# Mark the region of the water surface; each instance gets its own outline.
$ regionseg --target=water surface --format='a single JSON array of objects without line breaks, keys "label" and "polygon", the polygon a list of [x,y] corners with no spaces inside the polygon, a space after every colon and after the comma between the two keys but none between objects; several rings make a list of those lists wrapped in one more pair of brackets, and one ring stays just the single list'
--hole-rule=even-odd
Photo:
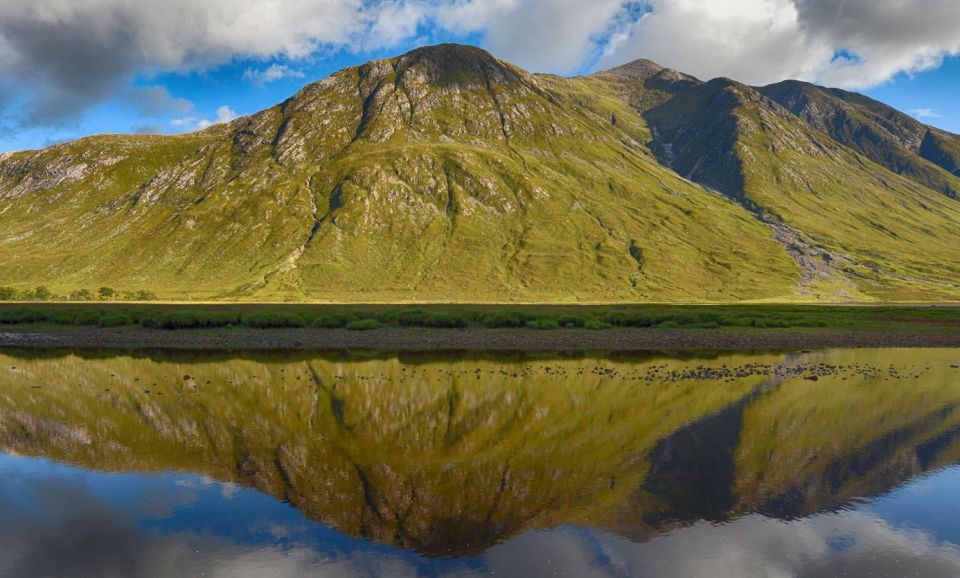
[{"label": "water surface", "polygon": [[671,357],[459,356],[151,355],[5,352],[0,354],[0,573],[4,576],[745,576],[956,576],[960,570],[960,350],[865,350]]}]

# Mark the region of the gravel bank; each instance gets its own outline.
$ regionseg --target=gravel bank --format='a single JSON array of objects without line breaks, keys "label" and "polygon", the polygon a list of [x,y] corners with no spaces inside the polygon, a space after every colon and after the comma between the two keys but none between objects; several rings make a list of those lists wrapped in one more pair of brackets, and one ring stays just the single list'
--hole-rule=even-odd
[{"label": "gravel bank", "polygon": [[281,329],[277,330],[182,330],[168,331],[133,328],[118,329],[73,327],[35,328],[0,328],[0,346],[38,348],[99,348],[122,349],[261,350],[279,349],[326,350],[469,351],[633,351],[656,350],[784,350],[834,348],[914,347],[960,347],[960,329],[914,330],[899,328],[887,331],[860,331],[817,329],[685,330],[633,329],[596,331],[576,330],[539,331],[533,330],[497,330],[477,329],[455,330],[386,329],[363,332],[340,330]]}]

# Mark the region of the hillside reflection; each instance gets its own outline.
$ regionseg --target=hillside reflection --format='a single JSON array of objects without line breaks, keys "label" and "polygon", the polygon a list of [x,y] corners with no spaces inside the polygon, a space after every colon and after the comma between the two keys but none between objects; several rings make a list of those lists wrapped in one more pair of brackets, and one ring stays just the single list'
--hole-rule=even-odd
[{"label": "hillside reflection", "polygon": [[800,354],[742,354],[700,359],[508,358],[277,358],[82,356],[66,353],[33,358],[14,353],[0,355],[0,448],[2,452],[41,457],[93,470],[139,472],[184,471],[251,488],[288,502],[308,517],[346,534],[434,556],[474,556],[526,531],[570,526],[599,529],[633,541],[645,542],[669,530],[737,519],[754,514],[788,520],[834,511],[857,499],[882,494],[923,473],[960,462],[960,374],[957,350],[861,350]]}]

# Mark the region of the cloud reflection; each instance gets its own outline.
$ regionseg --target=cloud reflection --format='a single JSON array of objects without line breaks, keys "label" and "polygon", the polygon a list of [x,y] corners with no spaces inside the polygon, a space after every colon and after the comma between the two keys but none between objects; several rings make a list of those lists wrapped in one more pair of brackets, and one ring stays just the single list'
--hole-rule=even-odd
[{"label": "cloud reflection", "polygon": [[[802,520],[780,521],[755,514],[724,525],[702,522],[641,544],[604,532],[568,527],[545,531],[530,531],[471,559],[428,559],[409,552],[339,535],[335,546],[310,533],[311,524],[290,526],[287,520],[263,520],[273,534],[285,538],[265,545],[248,544],[227,532],[189,527],[189,511],[200,499],[195,487],[209,483],[185,483],[182,475],[124,476],[128,492],[145,498],[133,508],[125,497],[101,491],[103,479],[112,477],[59,466],[46,470],[44,476],[31,476],[22,468],[5,468],[0,492],[0,576],[35,576],[60,575],[100,577],[121,576],[163,577],[201,575],[219,577],[352,577],[381,576],[394,578],[500,576],[536,578],[561,575],[582,577],[763,576],[901,576],[909,573],[926,577],[955,576],[960,572],[960,549],[919,530],[892,526],[878,515],[863,510],[817,515]],[[250,490],[231,492],[215,483],[204,497],[206,508],[226,507],[227,502],[264,498]],[[145,523],[157,517],[180,519],[176,526],[189,528],[175,531]],[[948,470],[938,475],[960,477],[958,470]],[[22,459],[7,457],[6,466]]]}]

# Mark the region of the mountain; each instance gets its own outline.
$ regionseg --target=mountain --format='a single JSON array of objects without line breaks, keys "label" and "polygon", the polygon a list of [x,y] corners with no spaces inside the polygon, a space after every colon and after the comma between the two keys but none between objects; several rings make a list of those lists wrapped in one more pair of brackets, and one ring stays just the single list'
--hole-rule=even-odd
[{"label": "mountain", "polygon": [[906,175],[955,199],[960,189],[960,150],[955,136],[924,125],[891,107],[861,95],[837,89],[830,89],[796,81],[787,81],[761,88],[760,91],[839,143],[852,148],[864,156],[896,173]]},{"label": "mountain", "polygon": [[587,77],[567,78],[529,73],[474,47],[441,45],[339,71],[273,108],[186,136],[97,136],[36,151],[0,154],[0,285],[26,289],[42,283],[61,293],[106,285],[123,290],[147,289],[169,299],[388,301],[796,301],[956,300],[960,294],[960,137],[927,127],[863,97],[791,82],[757,90],[724,78],[706,82],[643,60]]}]

